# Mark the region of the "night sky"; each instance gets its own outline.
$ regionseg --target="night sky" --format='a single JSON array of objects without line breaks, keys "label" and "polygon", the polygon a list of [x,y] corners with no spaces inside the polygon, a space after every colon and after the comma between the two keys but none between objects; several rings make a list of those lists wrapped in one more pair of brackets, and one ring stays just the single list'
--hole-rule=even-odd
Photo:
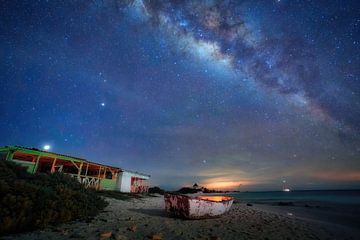
[{"label": "night sky", "polygon": [[320,1],[273,0],[259,1],[120,1],[116,0],[90,1],[5,1],[0,2],[0,92],[0,145],[17,145],[41,148],[48,143],[51,151],[82,157],[94,161],[151,174],[151,185],[173,189],[196,182],[211,188],[231,188],[243,190],[280,190],[284,179],[291,189],[319,189],[360,188],[360,1]]}]

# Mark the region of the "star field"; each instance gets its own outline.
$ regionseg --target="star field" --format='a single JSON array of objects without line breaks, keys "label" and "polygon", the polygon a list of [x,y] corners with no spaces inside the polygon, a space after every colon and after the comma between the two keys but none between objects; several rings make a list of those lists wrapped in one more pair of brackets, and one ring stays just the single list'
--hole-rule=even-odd
[{"label": "star field", "polygon": [[305,189],[336,188],[358,188],[360,184],[360,37],[359,1],[277,1],[113,1],[1,1],[0,28],[1,53],[0,78],[0,121],[1,145],[19,145],[41,148],[48,144],[52,151],[86,158],[90,160],[152,174],[152,184],[171,189],[197,182],[209,187],[238,188],[242,190],[280,190],[284,178],[292,188]]}]

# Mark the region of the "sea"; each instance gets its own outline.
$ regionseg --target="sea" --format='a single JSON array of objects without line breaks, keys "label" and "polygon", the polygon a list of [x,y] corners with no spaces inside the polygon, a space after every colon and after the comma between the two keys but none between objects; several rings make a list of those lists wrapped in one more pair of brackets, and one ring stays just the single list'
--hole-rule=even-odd
[{"label": "sea", "polygon": [[257,192],[241,192],[231,193],[230,195],[234,197],[237,201],[242,202],[244,201],[249,202],[264,203],[285,202],[325,202],[329,203],[342,204],[350,205],[355,204],[355,205],[360,204],[360,190],[302,190],[300,191],[293,191],[287,192],[279,191]]},{"label": "sea", "polygon": [[297,218],[305,220],[318,222],[331,225],[340,229],[343,231],[353,231],[360,236],[360,190],[312,190],[308,191],[295,191],[285,192],[281,191],[267,192],[237,192],[228,194],[235,198],[234,204],[242,204],[246,207],[249,207],[263,211],[284,215],[290,218]]}]

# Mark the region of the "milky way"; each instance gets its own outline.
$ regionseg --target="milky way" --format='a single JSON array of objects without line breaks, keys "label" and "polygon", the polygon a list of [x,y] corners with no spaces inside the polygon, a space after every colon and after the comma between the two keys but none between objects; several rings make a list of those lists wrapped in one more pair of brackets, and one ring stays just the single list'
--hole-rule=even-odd
[{"label": "milky way", "polygon": [[204,1],[168,2],[156,1],[138,2],[134,1],[131,7],[138,8],[147,20],[166,32],[173,41],[178,40],[181,50],[229,64],[232,69],[242,73],[249,79],[257,82],[261,86],[269,88],[280,94],[287,95],[289,100],[301,105],[324,120],[329,119],[339,127],[349,127],[359,132],[359,112],[344,115],[338,113],[342,108],[346,107],[347,103],[329,104],[321,98],[327,99],[332,96],[320,96],[319,92],[325,88],[325,80],[320,75],[320,71],[311,45],[306,43],[302,37],[294,36],[288,32],[283,33],[282,36],[266,35],[262,29],[254,29],[243,17],[249,9],[235,1]]},{"label": "milky way", "polygon": [[248,189],[279,189],[284,178],[292,187],[305,189],[360,187],[360,73],[359,30],[360,20],[357,1],[183,1],[137,1],[77,1],[66,3],[58,1],[3,1],[1,10],[1,76],[0,121],[1,145],[22,145],[37,148],[50,143],[53,151],[79,156],[109,164],[150,173],[154,184],[171,189],[196,182],[209,186]]}]

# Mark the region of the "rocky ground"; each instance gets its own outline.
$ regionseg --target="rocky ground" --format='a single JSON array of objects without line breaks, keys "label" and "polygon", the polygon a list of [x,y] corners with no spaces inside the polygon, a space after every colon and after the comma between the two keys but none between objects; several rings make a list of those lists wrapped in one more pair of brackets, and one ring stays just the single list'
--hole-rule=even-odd
[{"label": "rocky ground", "polygon": [[256,207],[243,204],[234,204],[228,213],[219,218],[202,220],[185,220],[173,218],[166,215],[164,211],[164,202],[161,196],[138,199],[134,199],[125,201],[108,198],[109,204],[107,208],[95,218],[89,222],[74,222],[29,233],[4,237],[4,239],[47,239],[57,240],[64,239],[178,239],[291,239],[358,239],[356,236],[340,228],[319,223],[310,222],[257,209]]}]

